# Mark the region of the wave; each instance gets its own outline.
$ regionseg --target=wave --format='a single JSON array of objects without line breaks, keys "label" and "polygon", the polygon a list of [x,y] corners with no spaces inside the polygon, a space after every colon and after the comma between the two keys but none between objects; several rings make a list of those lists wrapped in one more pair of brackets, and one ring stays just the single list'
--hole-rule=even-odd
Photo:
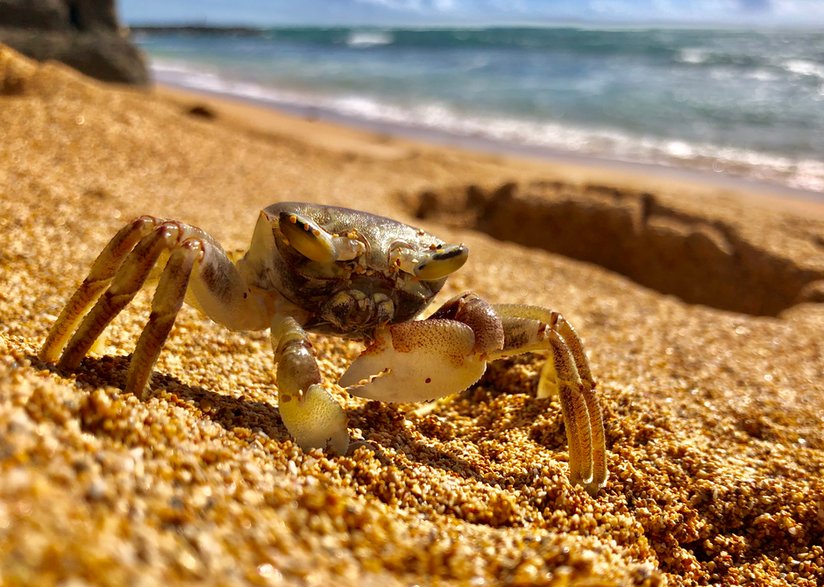
[{"label": "wave", "polygon": [[801,59],[792,59],[784,61],[781,65],[788,72],[802,76],[812,77],[824,80],[824,63],[822,63]]},{"label": "wave", "polygon": [[257,52],[271,50],[283,43],[295,46],[361,49],[368,48],[390,51],[443,49],[520,52],[531,54],[567,56],[576,55],[586,58],[631,59],[661,66],[723,68],[746,72],[752,70],[778,70],[786,73],[824,77],[824,64],[784,53],[788,47],[824,47],[824,32],[795,32],[790,36],[780,32],[753,32],[679,29],[622,29],[569,27],[410,28],[376,27],[283,27],[259,29],[218,29],[207,27],[138,28],[141,42],[150,43],[153,36],[198,34],[202,36],[246,38],[255,43]]},{"label": "wave", "polygon": [[554,154],[570,153],[616,160],[695,168],[715,172],[725,172],[761,180],[776,182],[800,189],[824,191],[824,161],[706,143],[640,135],[612,128],[588,128],[549,121],[538,121],[514,116],[470,115],[436,101],[423,101],[409,107],[359,94],[329,95],[277,88],[252,82],[227,79],[214,71],[193,68],[180,61],[158,59],[152,62],[153,73],[159,82],[254,100],[280,107],[291,108],[314,116],[323,115],[385,126],[399,132],[427,132],[453,138],[488,141],[505,148],[521,149],[525,147]]},{"label": "wave", "polygon": [[709,52],[707,49],[699,47],[690,47],[680,50],[676,59],[683,63],[696,65],[706,63],[709,59]]},{"label": "wave", "polygon": [[390,33],[379,31],[351,31],[347,39],[346,44],[351,47],[368,47],[392,44],[394,39]]},{"label": "wave", "polygon": [[573,27],[546,28],[512,27],[490,28],[442,28],[430,29],[390,28],[384,29],[312,28],[272,28],[265,31],[266,36],[273,40],[318,45],[341,45],[360,46],[354,40],[364,39],[371,44],[391,45],[397,48],[472,48],[533,50],[540,51],[570,51],[593,54],[609,54],[638,53],[670,56],[675,53],[666,38],[651,31],[582,29]]},{"label": "wave", "polygon": [[680,48],[702,43],[705,37],[701,34],[678,30],[559,27],[402,28],[326,27],[277,27],[265,29],[255,29],[199,27],[137,27],[132,30],[141,35],[141,40],[164,35],[193,35],[224,37],[241,37],[316,46],[345,46],[356,47],[382,45],[396,48],[485,49],[522,50],[574,53],[594,55],[644,55],[677,60]]}]

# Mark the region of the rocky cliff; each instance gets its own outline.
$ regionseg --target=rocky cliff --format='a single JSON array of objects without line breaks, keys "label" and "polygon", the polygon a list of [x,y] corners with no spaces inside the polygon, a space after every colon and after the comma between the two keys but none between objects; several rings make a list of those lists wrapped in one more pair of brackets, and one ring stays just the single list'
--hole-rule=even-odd
[{"label": "rocky cliff", "polygon": [[149,82],[148,72],[142,55],[130,41],[118,21],[114,0],[0,0],[0,41],[38,60],[54,59],[65,63],[88,75],[105,81],[144,85]]}]

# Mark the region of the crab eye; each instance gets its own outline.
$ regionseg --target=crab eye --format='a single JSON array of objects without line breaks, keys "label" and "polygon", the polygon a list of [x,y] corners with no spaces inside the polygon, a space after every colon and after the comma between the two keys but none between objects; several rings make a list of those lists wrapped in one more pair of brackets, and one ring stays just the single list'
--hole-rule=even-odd
[{"label": "crab eye", "polygon": [[467,246],[461,244],[457,245],[447,245],[437,248],[425,259],[414,268],[414,272],[415,276],[422,280],[435,280],[445,277],[461,268],[468,259],[469,250]]}]

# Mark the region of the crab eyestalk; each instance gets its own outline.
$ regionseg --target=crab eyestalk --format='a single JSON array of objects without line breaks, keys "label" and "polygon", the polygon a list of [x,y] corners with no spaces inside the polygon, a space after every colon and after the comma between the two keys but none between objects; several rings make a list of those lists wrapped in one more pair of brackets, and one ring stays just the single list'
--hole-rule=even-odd
[{"label": "crab eyestalk", "polygon": [[357,240],[329,233],[313,221],[293,213],[281,212],[279,216],[279,228],[292,247],[304,256],[314,261],[325,263],[331,263],[337,261],[354,259],[365,251],[365,245]]},{"label": "crab eyestalk", "polygon": [[469,253],[468,247],[462,244],[455,245],[451,244],[434,250],[431,254],[422,259],[414,269],[415,276],[423,280],[436,280],[447,276],[461,268],[466,263]]},{"label": "crab eyestalk", "polygon": [[391,254],[391,260],[397,267],[406,273],[413,275],[420,280],[433,281],[444,278],[458,270],[466,263],[469,253],[468,246],[461,244],[446,244],[422,251],[407,247],[398,246]]}]

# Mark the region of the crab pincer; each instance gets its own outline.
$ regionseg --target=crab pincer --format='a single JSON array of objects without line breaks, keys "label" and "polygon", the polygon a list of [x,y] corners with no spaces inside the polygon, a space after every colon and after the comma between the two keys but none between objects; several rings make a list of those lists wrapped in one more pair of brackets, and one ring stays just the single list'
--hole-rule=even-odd
[{"label": "crab pincer", "polygon": [[501,350],[503,346],[503,330],[490,305],[472,294],[465,294],[449,302],[431,318],[385,326],[377,330],[375,339],[352,364],[339,382],[351,395],[391,402],[412,402],[429,400],[449,395],[467,388],[478,380],[484,373],[489,352]]}]

